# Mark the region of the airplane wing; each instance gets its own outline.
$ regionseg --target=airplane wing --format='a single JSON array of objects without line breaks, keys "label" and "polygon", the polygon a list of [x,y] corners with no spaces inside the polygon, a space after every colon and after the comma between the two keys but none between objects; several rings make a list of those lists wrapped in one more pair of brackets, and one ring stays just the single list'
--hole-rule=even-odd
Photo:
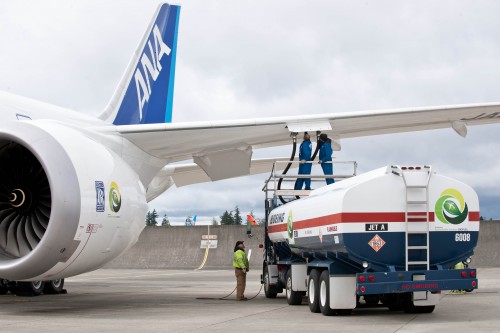
[{"label": "airplane wing", "polygon": [[467,133],[467,126],[496,123],[500,122],[500,104],[477,104],[378,111],[351,112],[274,118],[249,119],[228,121],[148,124],[113,126],[110,130],[115,131],[151,155],[161,158],[168,158],[171,162],[191,159],[202,168],[212,180],[224,179],[249,174],[249,167],[253,148],[259,148],[291,144],[290,132],[318,131],[327,132],[338,146],[338,139],[384,134],[416,131],[445,128],[452,128],[460,135],[465,137]]},{"label": "airplane wing", "polygon": [[[171,176],[176,186],[178,187],[205,182],[210,182],[211,180],[201,167],[194,163],[190,163],[188,164],[170,164],[164,167],[162,170],[165,176]],[[276,161],[288,161],[288,158],[282,157],[284,158],[273,158],[255,159],[251,160],[249,175],[252,175],[264,173],[269,173],[272,169]],[[281,171],[286,165],[286,163],[281,163],[276,165],[275,171]],[[291,168],[297,168],[299,164],[295,164]]]},{"label": "airplane wing", "polygon": [[[164,166],[148,186],[147,193],[147,201],[149,202],[161,194],[174,184],[178,187],[205,182],[209,182],[212,180],[200,166],[194,163],[190,163],[186,164],[171,164]],[[271,158],[255,159],[251,160],[249,171],[249,175],[268,173],[274,168],[275,171],[280,171],[284,169],[287,163],[279,163],[275,164],[275,162],[284,162],[290,159],[283,157],[278,158]],[[294,164],[290,167],[295,168],[299,165],[298,164]]]}]

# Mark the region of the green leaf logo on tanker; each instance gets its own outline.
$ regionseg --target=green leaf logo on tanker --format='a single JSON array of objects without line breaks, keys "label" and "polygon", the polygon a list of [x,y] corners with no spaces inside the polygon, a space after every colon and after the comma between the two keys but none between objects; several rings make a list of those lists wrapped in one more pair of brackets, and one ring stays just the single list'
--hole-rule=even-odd
[{"label": "green leaf logo on tanker", "polygon": [[287,226],[288,236],[290,239],[293,238],[293,222],[292,211],[290,211],[288,215],[287,222]]},{"label": "green leaf logo on tanker", "polygon": [[468,207],[464,200],[462,195],[459,191],[450,188],[445,190],[441,193],[440,197],[437,201],[435,207],[435,214],[438,220],[446,224],[452,224],[456,225],[460,224],[465,221],[468,216]]},{"label": "green leaf logo on tanker", "polygon": [[121,206],[121,195],[118,186],[115,182],[111,182],[109,194],[109,203],[111,211],[116,213],[120,210]]}]

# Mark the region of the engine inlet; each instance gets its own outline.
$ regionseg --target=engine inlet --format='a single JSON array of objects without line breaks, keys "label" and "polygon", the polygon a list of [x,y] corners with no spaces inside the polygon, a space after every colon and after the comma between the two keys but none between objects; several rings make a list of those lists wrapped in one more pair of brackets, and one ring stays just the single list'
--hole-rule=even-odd
[{"label": "engine inlet", "polygon": [[35,156],[26,148],[19,144],[11,141],[0,141],[0,255],[10,258],[20,258],[31,252],[41,240],[48,226],[51,210],[51,192],[47,176],[42,166]]}]

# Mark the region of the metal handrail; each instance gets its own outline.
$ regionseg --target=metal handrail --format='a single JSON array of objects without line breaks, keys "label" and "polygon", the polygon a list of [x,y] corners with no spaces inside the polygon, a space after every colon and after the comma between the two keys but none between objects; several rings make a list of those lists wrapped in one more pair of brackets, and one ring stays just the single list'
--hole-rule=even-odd
[{"label": "metal handrail", "polygon": [[[266,200],[267,198],[267,192],[277,192],[277,180],[282,179],[286,182],[291,182],[297,179],[302,178],[310,178],[312,182],[317,182],[324,179],[328,178],[343,179],[350,178],[356,176],[357,170],[357,161],[334,161],[324,162],[324,163],[337,165],[340,164],[353,164],[353,169],[352,174],[340,174],[326,175],[322,174],[296,175],[291,175],[287,174],[285,175],[278,173],[281,171],[276,167],[279,165],[285,165],[290,163],[295,164],[301,164],[305,163],[314,164],[320,164],[315,161],[310,161],[302,162],[300,160],[296,160],[292,161],[274,161],[271,173],[268,178],[264,181],[264,185],[262,189],[263,192],[266,192]],[[289,189],[283,191],[305,191],[303,190],[297,190]],[[274,183],[272,187],[269,186],[271,181]]]}]

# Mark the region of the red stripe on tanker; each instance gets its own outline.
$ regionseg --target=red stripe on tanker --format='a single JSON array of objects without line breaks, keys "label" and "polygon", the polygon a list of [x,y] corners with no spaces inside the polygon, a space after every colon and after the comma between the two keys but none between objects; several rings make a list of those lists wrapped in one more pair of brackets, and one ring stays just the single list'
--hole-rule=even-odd
[{"label": "red stripe on tanker", "polygon": [[[408,208],[407,200],[416,200],[411,198],[406,199],[406,188],[402,178],[392,173],[391,167],[385,167],[337,183],[333,186],[326,186],[313,191],[309,197],[294,201],[276,208],[269,214],[268,231],[272,242],[286,241],[295,247],[295,238],[319,236],[317,242],[321,244],[321,248],[325,247],[322,236],[330,234],[380,232],[405,232],[407,223],[405,213]],[[417,230],[426,228],[426,208],[429,215],[429,229],[431,233],[444,231],[459,232],[477,232],[479,228],[479,205],[477,195],[471,187],[459,181],[433,173],[428,184],[428,201],[421,205],[413,205],[408,214],[408,225]],[[416,173],[415,178],[425,173]]]}]

